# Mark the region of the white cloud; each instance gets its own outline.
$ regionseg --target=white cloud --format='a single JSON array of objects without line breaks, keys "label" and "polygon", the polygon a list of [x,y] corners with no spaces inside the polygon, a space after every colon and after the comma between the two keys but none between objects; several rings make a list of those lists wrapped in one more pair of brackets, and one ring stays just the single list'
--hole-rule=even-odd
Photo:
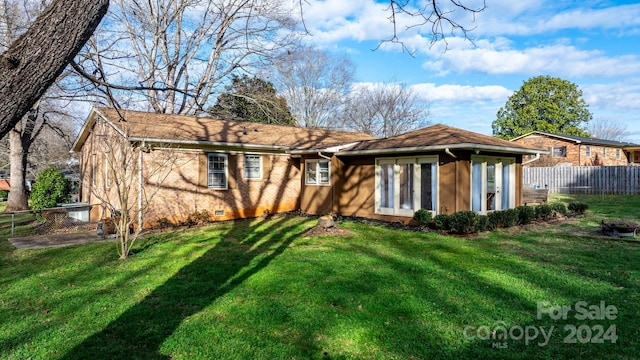
[{"label": "white cloud", "polygon": [[560,44],[555,45],[536,47],[521,50],[511,49],[483,48],[465,49],[459,50],[455,49],[436,55],[435,60],[431,60],[424,63],[423,68],[438,71],[443,74],[451,72],[464,73],[477,72],[495,75],[502,74],[526,74],[530,75],[545,74],[574,77],[609,76],[626,76],[640,73],[640,59],[634,55],[624,55],[616,57],[606,56],[602,51],[588,50],[581,50],[575,47]]},{"label": "white cloud", "polygon": [[410,88],[427,100],[431,102],[443,102],[461,104],[466,104],[480,102],[499,102],[504,103],[511,94],[512,91],[502,86],[495,85],[491,86],[473,86],[448,84],[444,85],[438,85],[431,83],[414,84]]},{"label": "white cloud", "polygon": [[640,108],[640,77],[633,79],[629,79],[623,82],[619,82],[607,84],[595,84],[583,86],[583,96],[585,100],[592,108],[599,109],[614,109],[618,111],[625,111],[632,112],[637,117],[636,121],[640,121],[640,114],[637,113]]}]

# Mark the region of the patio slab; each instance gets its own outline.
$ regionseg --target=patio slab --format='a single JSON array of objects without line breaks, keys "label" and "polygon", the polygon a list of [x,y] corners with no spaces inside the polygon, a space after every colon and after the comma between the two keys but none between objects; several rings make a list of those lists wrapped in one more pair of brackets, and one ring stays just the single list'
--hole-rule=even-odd
[{"label": "patio slab", "polygon": [[67,246],[78,245],[97,242],[108,241],[113,241],[113,238],[105,238],[98,236],[94,233],[70,233],[68,234],[61,234],[43,235],[14,238],[9,238],[9,242],[18,249],[32,249]]}]

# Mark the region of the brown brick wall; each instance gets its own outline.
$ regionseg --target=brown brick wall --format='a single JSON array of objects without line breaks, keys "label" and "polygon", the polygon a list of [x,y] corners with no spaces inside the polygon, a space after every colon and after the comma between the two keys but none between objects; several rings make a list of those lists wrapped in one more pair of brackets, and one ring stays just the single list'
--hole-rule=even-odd
[{"label": "brown brick wall", "polygon": [[[561,139],[557,139],[539,135],[530,135],[514,141],[516,143],[537,148],[552,152],[548,155],[541,155],[539,160],[530,164],[529,166],[553,166],[562,163],[571,163],[572,166],[608,166],[627,165],[628,161],[627,154],[620,148],[620,159],[615,158],[618,148],[579,144],[574,142]],[[566,146],[566,157],[553,157],[552,147]],[[590,157],[587,157],[587,146],[590,146]]]}]

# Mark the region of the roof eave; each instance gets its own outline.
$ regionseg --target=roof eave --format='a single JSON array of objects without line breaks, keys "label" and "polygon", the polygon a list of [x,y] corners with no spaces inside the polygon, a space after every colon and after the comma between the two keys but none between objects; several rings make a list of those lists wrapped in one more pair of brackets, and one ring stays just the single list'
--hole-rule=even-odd
[{"label": "roof eave", "polygon": [[443,151],[447,149],[454,150],[486,151],[504,153],[533,155],[538,154],[546,155],[550,153],[548,151],[539,149],[532,149],[481,144],[464,143],[464,144],[437,145],[433,146],[404,147],[402,148],[377,149],[359,150],[349,150],[339,152],[335,155],[344,156],[373,155],[394,154],[416,152],[439,151]]},{"label": "roof eave", "polygon": [[128,138],[130,142],[144,142],[152,144],[163,144],[188,145],[206,147],[221,147],[238,149],[249,150],[259,150],[263,151],[267,150],[285,152],[291,149],[287,146],[271,145],[255,144],[239,143],[223,142],[207,141],[189,140],[167,139],[143,137],[132,137],[134,136]]}]

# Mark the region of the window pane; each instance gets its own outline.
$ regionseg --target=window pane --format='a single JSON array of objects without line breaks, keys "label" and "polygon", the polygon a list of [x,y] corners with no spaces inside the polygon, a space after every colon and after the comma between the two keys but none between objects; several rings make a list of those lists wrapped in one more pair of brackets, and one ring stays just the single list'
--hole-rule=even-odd
[{"label": "window pane", "polygon": [[502,172],[502,191],[501,198],[502,196],[502,201],[501,205],[502,209],[508,209],[511,207],[510,200],[510,167],[513,165],[503,163]]},{"label": "window pane", "polygon": [[399,173],[400,189],[399,193],[400,209],[413,209],[413,164],[400,164],[399,167],[400,172]]},{"label": "window pane", "polygon": [[476,163],[474,162],[472,166],[472,211],[481,211],[482,209],[481,200],[482,202],[482,163]]},{"label": "window pane", "polygon": [[320,181],[321,184],[327,184],[330,182],[329,175],[329,163],[328,161],[318,162],[318,164]]},{"label": "window pane", "polygon": [[250,179],[258,179],[261,177],[260,170],[260,156],[252,155],[245,155],[245,178]]},{"label": "window pane", "polygon": [[435,210],[435,200],[434,196],[435,192],[433,188],[434,188],[435,182],[433,176],[435,173],[435,164],[420,164],[420,183],[421,199],[420,208],[428,210]]},{"label": "window pane", "polygon": [[496,168],[495,164],[487,164],[486,170],[487,174],[486,190],[487,210],[495,210],[495,204],[496,202],[495,198],[496,192]]},{"label": "window pane", "polygon": [[211,188],[225,189],[227,185],[226,173],[227,163],[227,157],[222,155],[214,155],[212,154],[208,156],[208,186]]},{"label": "window pane", "polygon": [[316,169],[317,163],[315,162],[307,162],[306,165],[306,183],[309,184],[317,184],[316,173]]},{"label": "window pane", "polygon": [[380,166],[381,171],[380,176],[380,206],[383,208],[394,208],[393,197],[393,164],[384,164]]}]

